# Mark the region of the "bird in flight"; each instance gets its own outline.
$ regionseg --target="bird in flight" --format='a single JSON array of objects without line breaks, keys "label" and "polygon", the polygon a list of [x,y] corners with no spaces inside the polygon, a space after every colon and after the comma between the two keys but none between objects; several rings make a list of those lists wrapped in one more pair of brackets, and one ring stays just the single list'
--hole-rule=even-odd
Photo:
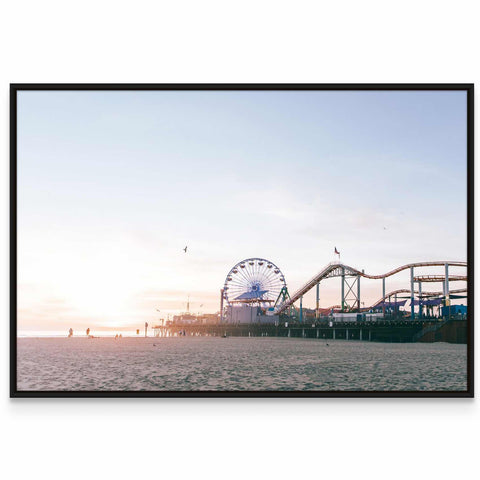
[{"label": "bird in flight", "polygon": [[183,249],[186,254],[187,251],[188,245],[187,247],[186,245],[184,249]]}]

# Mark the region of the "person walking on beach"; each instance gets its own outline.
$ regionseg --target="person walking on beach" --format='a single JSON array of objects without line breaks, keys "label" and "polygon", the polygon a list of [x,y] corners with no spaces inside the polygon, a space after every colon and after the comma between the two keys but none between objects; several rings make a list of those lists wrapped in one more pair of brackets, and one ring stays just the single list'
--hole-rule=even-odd
[{"label": "person walking on beach", "polygon": [[88,337],[90,332],[90,328],[87,328],[86,331],[87,338]]},{"label": "person walking on beach", "polygon": [[69,335],[68,336],[69,338],[73,336],[73,330],[71,327],[69,330]]}]

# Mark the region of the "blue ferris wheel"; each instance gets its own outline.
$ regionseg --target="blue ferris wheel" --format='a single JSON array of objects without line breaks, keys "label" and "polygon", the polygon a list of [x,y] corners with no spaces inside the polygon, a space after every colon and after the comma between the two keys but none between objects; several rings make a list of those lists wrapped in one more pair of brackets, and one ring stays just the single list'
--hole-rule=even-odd
[{"label": "blue ferris wheel", "polygon": [[223,291],[224,300],[231,306],[242,304],[253,304],[263,306],[269,306],[274,304],[282,291],[286,290],[286,285],[285,278],[279,267],[272,262],[268,260],[260,258],[249,258],[238,263],[230,270],[226,278]]}]

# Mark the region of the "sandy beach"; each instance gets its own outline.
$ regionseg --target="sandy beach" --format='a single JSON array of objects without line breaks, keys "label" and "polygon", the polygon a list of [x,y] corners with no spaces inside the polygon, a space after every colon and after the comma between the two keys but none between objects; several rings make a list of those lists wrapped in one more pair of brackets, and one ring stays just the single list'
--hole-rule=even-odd
[{"label": "sandy beach", "polygon": [[160,391],[171,390],[424,390],[466,390],[466,346],[441,343],[431,344],[386,344],[369,342],[337,341],[327,343],[320,340],[273,338],[240,338],[196,337],[174,338],[124,338],[117,340],[110,338],[18,338],[18,390],[56,391],[69,390],[78,391],[99,390],[103,391],[140,390]]}]

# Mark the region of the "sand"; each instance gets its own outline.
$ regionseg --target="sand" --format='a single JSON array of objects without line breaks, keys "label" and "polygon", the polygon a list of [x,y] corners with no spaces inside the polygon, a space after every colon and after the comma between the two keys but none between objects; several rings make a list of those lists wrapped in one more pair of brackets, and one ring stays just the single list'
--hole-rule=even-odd
[{"label": "sand", "polygon": [[76,338],[18,338],[18,389],[38,391],[91,390],[109,391],[168,390],[432,390],[466,390],[466,346],[445,344],[390,344],[349,341],[329,341],[329,347],[324,340],[285,338],[184,337],[172,338]]}]

